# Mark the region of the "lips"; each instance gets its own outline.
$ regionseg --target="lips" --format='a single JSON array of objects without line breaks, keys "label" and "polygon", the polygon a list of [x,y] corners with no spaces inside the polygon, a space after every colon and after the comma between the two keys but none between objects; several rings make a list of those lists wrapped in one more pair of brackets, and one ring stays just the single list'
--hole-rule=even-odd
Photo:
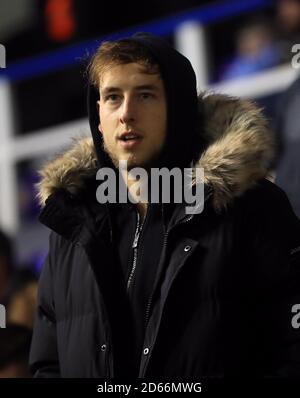
[{"label": "lips", "polygon": [[127,142],[133,140],[138,140],[142,138],[141,135],[135,132],[129,131],[131,132],[124,132],[120,135],[118,139],[124,142]]},{"label": "lips", "polygon": [[132,132],[125,132],[121,134],[118,138],[119,141],[123,149],[129,150],[134,149],[142,142],[142,138],[143,138],[140,134],[130,131]]}]

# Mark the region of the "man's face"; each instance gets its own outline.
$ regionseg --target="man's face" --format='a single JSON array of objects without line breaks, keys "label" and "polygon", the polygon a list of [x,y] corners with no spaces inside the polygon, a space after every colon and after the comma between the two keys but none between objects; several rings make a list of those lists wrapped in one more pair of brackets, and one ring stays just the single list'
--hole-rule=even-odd
[{"label": "man's face", "polygon": [[161,151],[165,141],[167,126],[167,108],[165,91],[162,79],[159,74],[148,74],[140,64],[136,63],[117,65],[112,67],[103,74],[100,83],[99,119],[100,117],[99,131],[103,136],[104,148],[117,168],[119,160],[126,160],[128,169],[138,166],[143,167],[151,166],[152,162],[157,158]]}]

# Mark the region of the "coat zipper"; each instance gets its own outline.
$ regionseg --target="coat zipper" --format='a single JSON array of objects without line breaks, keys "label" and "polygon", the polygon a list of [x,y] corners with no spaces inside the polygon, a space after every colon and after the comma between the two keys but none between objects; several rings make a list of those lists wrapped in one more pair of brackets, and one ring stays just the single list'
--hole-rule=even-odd
[{"label": "coat zipper", "polygon": [[[149,320],[150,311],[154,294],[155,287],[154,285],[154,289],[153,289],[148,301],[146,309],[145,326],[145,331]],[[193,215],[190,215],[190,216],[186,218],[174,226],[173,227],[171,230],[175,227],[182,224],[189,222],[193,217]],[[167,239],[170,231],[167,231],[164,237],[163,248],[162,252],[164,253],[166,249]]]},{"label": "coat zipper", "polygon": [[127,291],[129,290],[131,283],[133,279],[137,263],[137,259],[138,245],[139,240],[144,223],[147,216],[146,214],[146,216],[141,224],[139,212],[137,210],[137,222],[134,239],[133,242],[132,247],[134,251],[134,253],[131,271],[127,282]]}]

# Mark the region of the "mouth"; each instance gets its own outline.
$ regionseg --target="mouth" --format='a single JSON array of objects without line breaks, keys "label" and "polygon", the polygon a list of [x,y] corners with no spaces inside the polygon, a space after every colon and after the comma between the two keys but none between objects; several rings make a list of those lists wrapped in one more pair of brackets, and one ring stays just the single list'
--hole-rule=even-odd
[{"label": "mouth", "polygon": [[140,134],[134,131],[126,131],[122,133],[121,133],[119,137],[118,138],[119,140],[126,141],[138,139],[142,138]]},{"label": "mouth", "polygon": [[142,136],[137,133],[133,132],[123,132],[118,138],[119,141],[122,147],[127,149],[131,149],[139,145],[141,142],[143,138]]}]

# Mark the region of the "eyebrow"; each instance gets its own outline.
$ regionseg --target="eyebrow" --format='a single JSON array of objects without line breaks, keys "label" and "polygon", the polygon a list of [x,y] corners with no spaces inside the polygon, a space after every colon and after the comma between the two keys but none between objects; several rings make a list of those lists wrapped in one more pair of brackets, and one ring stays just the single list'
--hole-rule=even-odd
[{"label": "eyebrow", "polygon": [[[136,86],[133,88],[137,91],[145,90],[154,91],[158,91],[159,89],[156,85],[150,84],[146,85],[142,85]],[[105,87],[102,91],[100,87],[100,90],[102,94],[102,95],[106,95],[112,93],[121,91],[121,88],[117,87],[109,86],[107,87]]]}]

